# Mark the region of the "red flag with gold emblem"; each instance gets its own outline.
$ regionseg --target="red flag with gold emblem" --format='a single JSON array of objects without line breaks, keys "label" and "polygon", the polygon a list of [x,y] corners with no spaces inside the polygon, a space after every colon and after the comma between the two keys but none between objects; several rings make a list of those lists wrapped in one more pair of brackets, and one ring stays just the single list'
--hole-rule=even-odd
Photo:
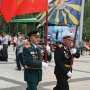
[{"label": "red flag with gold emblem", "polygon": [[23,0],[2,0],[1,8],[1,12],[6,22],[7,20],[7,22],[10,21],[15,15],[15,13],[18,7]]},{"label": "red flag with gold emblem", "polygon": [[17,10],[16,15],[20,15],[34,13],[39,12],[43,12],[48,10],[48,0],[24,0],[20,5],[18,9]]}]

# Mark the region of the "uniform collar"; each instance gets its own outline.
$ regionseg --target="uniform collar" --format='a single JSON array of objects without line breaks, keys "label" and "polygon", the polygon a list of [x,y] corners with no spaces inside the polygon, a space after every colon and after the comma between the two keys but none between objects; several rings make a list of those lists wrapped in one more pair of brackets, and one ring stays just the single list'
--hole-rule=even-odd
[{"label": "uniform collar", "polygon": [[32,43],[32,45],[34,48],[38,48],[36,47],[38,46]]}]

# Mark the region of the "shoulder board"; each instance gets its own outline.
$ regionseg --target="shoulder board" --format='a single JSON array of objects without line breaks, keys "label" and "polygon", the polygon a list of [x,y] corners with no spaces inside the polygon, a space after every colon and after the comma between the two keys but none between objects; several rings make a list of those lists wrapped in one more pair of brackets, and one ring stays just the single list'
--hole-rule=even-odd
[{"label": "shoulder board", "polygon": [[59,44],[58,47],[61,48],[64,46],[61,44]]}]

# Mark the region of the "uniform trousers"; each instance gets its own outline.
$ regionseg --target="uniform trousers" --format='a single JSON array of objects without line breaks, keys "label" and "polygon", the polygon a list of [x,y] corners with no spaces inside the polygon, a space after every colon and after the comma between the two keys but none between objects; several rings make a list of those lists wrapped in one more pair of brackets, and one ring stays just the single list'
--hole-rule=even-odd
[{"label": "uniform trousers", "polygon": [[27,82],[27,86],[26,90],[37,90],[37,86],[38,84],[34,82]]},{"label": "uniform trousers", "polygon": [[40,82],[42,78],[42,73],[40,69],[40,74],[38,70],[33,70],[25,69],[24,74],[24,79],[27,83],[27,87],[26,90],[37,90],[38,83]]},{"label": "uniform trousers", "polygon": [[53,90],[69,90],[69,85],[67,79],[68,81],[67,77],[63,77],[63,76],[59,74],[55,74],[57,81],[56,88],[55,86]]}]

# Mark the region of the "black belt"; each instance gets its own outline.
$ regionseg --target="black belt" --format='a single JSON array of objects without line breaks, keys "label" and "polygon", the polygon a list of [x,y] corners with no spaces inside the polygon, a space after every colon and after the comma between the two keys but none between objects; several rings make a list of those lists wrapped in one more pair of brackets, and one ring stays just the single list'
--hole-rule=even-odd
[{"label": "black belt", "polygon": [[33,67],[25,65],[25,67],[24,65],[25,69],[40,69],[42,68]]}]

